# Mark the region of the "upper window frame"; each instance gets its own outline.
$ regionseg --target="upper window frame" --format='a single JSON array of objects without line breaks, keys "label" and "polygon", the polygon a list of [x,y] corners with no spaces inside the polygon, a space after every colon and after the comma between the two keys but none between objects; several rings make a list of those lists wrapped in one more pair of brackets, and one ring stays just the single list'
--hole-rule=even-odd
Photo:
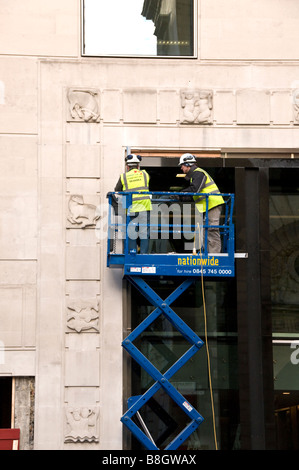
[{"label": "upper window frame", "polygon": [[177,55],[158,55],[136,54],[93,54],[85,52],[85,20],[84,16],[85,6],[85,0],[81,0],[81,56],[87,58],[110,58],[129,59],[127,58],[136,59],[175,59],[180,60],[185,59],[189,59],[193,60],[198,58],[198,0],[193,0],[193,54],[181,56]]}]

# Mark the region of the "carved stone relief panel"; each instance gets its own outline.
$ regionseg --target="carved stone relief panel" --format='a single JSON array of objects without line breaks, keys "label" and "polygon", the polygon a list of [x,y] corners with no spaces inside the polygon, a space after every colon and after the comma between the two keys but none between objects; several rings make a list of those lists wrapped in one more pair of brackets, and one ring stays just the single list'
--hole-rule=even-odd
[{"label": "carved stone relief panel", "polygon": [[99,442],[98,425],[98,421],[99,411],[98,407],[88,407],[90,406],[74,407],[68,406],[66,409],[66,423],[67,427],[65,435],[65,442],[79,443],[90,442]]},{"label": "carved stone relief panel", "polygon": [[191,89],[187,89],[185,90],[181,90],[181,124],[208,124],[212,123],[213,98],[213,94],[211,90]]},{"label": "carved stone relief panel", "polygon": [[99,122],[100,118],[100,103],[99,99],[100,95],[98,91],[85,89],[69,88],[67,92],[68,110],[68,114],[67,121],[92,122]]},{"label": "carved stone relief panel", "polygon": [[99,332],[99,303],[97,298],[92,299],[77,299],[69,300],[67,306],[67,325],[68,329],[80,333],[83,331],[92,331]]},{"label": "carved stone relief panel", "polygon": [[293,108],[294,122],[295,124],[299,124],[299,89],[295,89],[293,93]]},{"label": "carved stone relief panel", "polygon": [[83,228],[88,227],[95,226],[100,217],[97,212],[97,208],[95,205],[84,202],[84,197],[79,194],[73,194],[69,196],[68,205],[68,214],[67,219],[70,224],[75,228]]}]

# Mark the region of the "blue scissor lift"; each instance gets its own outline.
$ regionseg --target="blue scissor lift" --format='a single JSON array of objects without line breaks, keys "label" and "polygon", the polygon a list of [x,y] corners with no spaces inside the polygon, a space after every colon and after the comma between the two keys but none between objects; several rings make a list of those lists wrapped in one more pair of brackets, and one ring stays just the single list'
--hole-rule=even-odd
[{"label": "blue scissor lift", "polygon": [[[176,450],[196,429],[204,419],[199,413],[170,382],[171,377],[198,352],[204,343],[200,337],[174,312],[170,305],[197,280],[205,278],[220,278],[233,277],[235,272],[234,229],[233,218],[234,194],[221,194],[225,202],[220,225],[213,228],[220,228],[222,247],[221,253],[207,253],[207,235],[212,226],[209,225],[208,212],[198,221],[194,214],[192,218],[190,211],[184,212],[185,206],[194,207],[194,203],[187,203],[186,198],[191,200],[195,193],[184,193],[184,201],[182,202],[182,193],[170,192],[150,192],[152,203],[152,212],[147,226],[150,233],[150,243],[155,240],[179,239],[183,237],[189,241],[188,250],[181,253],[173,252],[151,252],[151,245],[147,254],[140,254],[135,248],[129,252],[128,233],[139,220],[131,220],[128,208],[132,205],[132,196],[138,192],[112,192],[107,195],[109,204],[108,222],[107,266],[111,268],[116,267],[123,269],[124,276],[155,308],[123,341],[122,346],[132,357],[154,380],[154,384],[142,395],[130,397],[128,401],[128,409],[121,418],[122,422],[147,450],[159,450],[140,414],[140,410],[161,388],[171,397],[190,419],[189,423],[167,446],[164,450]],[[133,343],[160,315],[165,316],[172,325],[190,343],[190,348],[163,374],[150,362]],[[166,278],[179,277],[183,279],[181,284],[166,299],[162,299],[147,282],[154,276]],[[210,194],[205,194],[207,203]],[[195,209],[195,214],[199,215]]]}]

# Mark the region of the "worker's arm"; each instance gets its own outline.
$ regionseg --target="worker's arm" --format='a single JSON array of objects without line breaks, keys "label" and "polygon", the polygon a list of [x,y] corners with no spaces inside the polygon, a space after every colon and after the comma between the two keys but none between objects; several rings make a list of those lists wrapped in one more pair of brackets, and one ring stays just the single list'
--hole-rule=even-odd
[{"label": "worker's arm", "polygon": [[[203,188],[207,178],[205,174],[202,172],[196,171],[192,173],[192,182],[190,183],[188,187],[183,189],[182,192],[201,192],[199,191]],[[188,178],[187,176],[186,179]]]},{"label": "worker's arm", "polygon": [[122,191],[122,184],[121,179],[120,177],[114,189],[114,191],[115,191],[117,192]]}]

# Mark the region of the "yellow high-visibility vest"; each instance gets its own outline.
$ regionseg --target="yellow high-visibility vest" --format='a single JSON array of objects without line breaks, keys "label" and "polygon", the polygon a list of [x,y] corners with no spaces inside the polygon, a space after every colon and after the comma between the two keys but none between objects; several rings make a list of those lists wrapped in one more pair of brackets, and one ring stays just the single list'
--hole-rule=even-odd
[{"label": "yellow high-visibility vest", "polygon": [[[146,193],[150,192],[149,191],[149,175],[145,170],[141,170],[134,168],[125,173],[121,174],[121,180],[123,187],[123,191],[127,192],[138,191]],[[132,205],[130,208],[130,212],[138,212],[149,211],[152,209],[151,198],[149,194],[132,194]]]},{"label": "yellow high-visibility vest", "polygon": [[[208,210],[219,205],[224,204],[224,200],[223,200],[222,196],[217,196],[220,192],[217,186],[213,180],[207,172],[197,167],[194,171],[199,171],[205,174],[207,178],[204,187],[200,191],[198,196],[194,196],[193,198],[196,204],[197,210],[201,213],[206,213],[206,201],[208,198]],[[202,196],[199,194],[212,194],[207,198],[206,196]],[[192,176],[189,182],[192,183]]]}]

